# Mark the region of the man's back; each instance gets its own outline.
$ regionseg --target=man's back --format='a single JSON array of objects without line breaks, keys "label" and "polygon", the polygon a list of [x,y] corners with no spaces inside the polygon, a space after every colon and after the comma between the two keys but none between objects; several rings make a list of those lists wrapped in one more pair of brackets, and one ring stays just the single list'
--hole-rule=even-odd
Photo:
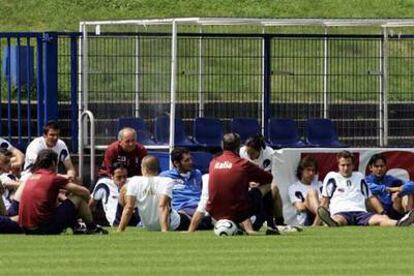
[{"label": "man's back", "polygon": [[365,181],[362,173],[354,171],[350,177],[345,177],[337,172],[329,172],[324,179],[322,196],[330,198],[330,205],[329,205],[331,214],[334,214],[342,212],[356,212],[361,211],[366,212],[365,199],[372,195]]},{"label": "man's back", "polygon": [[19,224],[24,227],[29,229],[48,222],[53,218],[54,211],[56,207],[59,190],[63,188],[69,181],[61,176],[57,176],[54,172],[42,169],[36,172],[31,178],[27,180],[26,185],[23,191],[19,208]]},{"label": "man's back", "polygon": [[[136,176],[129,179],[126,184],[127,186],[127,196],[132,196],[136,197],[136,207],[138,207],[139,213],[144,227],[148,230],[157,231],[161,229],[160,226],[159,204],[161,196],[165,196],[172,197],[173,180],[169,178],[156,176],[150,177]],[[175,229],[180,224],[180,219],[177,213],[171,216],[170,227],[171,229]]]},{"label": "man's back", "polygon": [[207,209],[215,220],[224,219],[229,219],[237,222],[241,222],[249,217],[250,204],[248,192],[250,182],[256,182],[262,184],[271,183],[272,179],[272,175],[246,160],[239,157],[236,153],[229,151],[224,151],[222,155],[215,158],[211,161],[209,169],[209,197]]}]

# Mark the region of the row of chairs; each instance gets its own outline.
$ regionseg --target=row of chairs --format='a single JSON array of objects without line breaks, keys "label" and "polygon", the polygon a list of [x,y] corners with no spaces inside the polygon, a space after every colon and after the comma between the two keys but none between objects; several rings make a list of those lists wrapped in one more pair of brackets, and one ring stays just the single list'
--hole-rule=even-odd
[{"label": "row of chairs", "polygon": [[[346,147],[338,139],[334,123],[328,119],[307,119],[305,128],[306,134],[305,140],[301,140],[296,122],[290,119],[280,118],[270,118],[268,125],[268,136],[266,141],[270,146],[275,148],[296,147]],[[200,117],[194,119],[193,128],[193,135],[191,140],[186,134],[183,121],[177,117],[175,120],[175,145],[190,148],[211,148],[220,147],[221,140],[223,135],[223,122],[216,118]],[[154,132],[154,139],[151,135],[142,118],[119,118],[118,123],[118,131],[124,127],[132,127],[137,131],[138,141],[146,145],[155,145],[168,144],[169,140],[169,124],[170,120],[168,116],[155,117]],[[234,118],[231,123],[231,130],[239,134],[242,141],[261,132],[261,128],[258,121],[252,118]]]}]

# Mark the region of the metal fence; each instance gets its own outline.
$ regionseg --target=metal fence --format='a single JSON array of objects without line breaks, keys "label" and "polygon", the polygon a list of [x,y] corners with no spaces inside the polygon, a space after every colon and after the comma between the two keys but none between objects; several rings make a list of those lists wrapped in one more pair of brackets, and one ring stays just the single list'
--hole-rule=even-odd
[{"label": "metal fence", "polygon": [[[297,121],[302,137],[307,118],[330,118],[336,123],[340,140],[351,146],[402,146],[414,144],[411,122],[414,118],[413,96],[414,54],[413,35],[388,36],[378,35],[307,34],[241,33],[178,33],[176,116],[184,120],[187,134],[191,136],[193,119],[199,116],[222,118],[227,131],[231,119],[237,117],[257,118],[262,125],[265,134],[267,119],[273,117],[287,117]],[[170,111],[171,33],[132,32],[128,33],[90,33],[88,37],[88,94],[84,95],[79,85],[82,72],[81,55],[81,33],[0,33],[0,55],[2,66],[0,70],[1,118],[2,123],[1,134],[22,147],[35,135],[41,135],[41,127],[45,121],[57,116],[63,127],[62,134],[74,152],[78,139],[77,114],[78,94],[87,98],[87,107],[96,117],[97,145],[106,145],[116,137],[116,123],[119,117],[134,116],[145,118],[149,131],[153,131],[154,118]],[[7,53],[13,54],[13,47],[20,49],[14,59],[7,59]],[[23,76],[20,66],[27,72]]]},{"label": "metal fence", "polygon": [[[387,37],[385,43],[382,35],[258,34],[178,33],[176,116],[185,120],[188,136],[192,134],[192,121],[196,116],[216,117],[222,119],[228,131],[231,119],[237,117],[249,117],[258,119],[262,124],[265,135],[267,120],[272,117],[290,118],[297,121],[301,135],[305,137],[305,123],[308,118],[330,118],[335,122],[340,139],[346,144],[356,147],[369,146],[402,146],[414,144],[410,122],[413,118],[412,73],[412,36]],[[122,116],[138,116],[145,119],[151,131],[154,118],[169,112],[170,92],[171,33],[139,33],[103,34],[89,36],[88,46],[89,87],[88,106],[96,116],[100,130],[97,134],[99,143],[106,144],[108,135],[115,138],[115,121]]]}]

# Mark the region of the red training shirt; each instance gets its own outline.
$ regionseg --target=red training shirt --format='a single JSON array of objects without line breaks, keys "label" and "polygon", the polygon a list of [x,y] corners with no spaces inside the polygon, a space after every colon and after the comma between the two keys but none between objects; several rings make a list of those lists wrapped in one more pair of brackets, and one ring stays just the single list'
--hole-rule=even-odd
[{"label": "red training shirt", "polygon": [[110,172],[111,167],[114,162],[120,162],[124,163],[127,168],[128,172],[128,177],[137,176],[141,175],[141,162],[143,158],[147,155],[147,151],[143,145],[136,143],[136,147],[133,151],[129,152],[124,151],[120,145],[120,141],[117,141],[109,145],[105,153],[103,162],[100,169],[98,173],[99,177],[110,177],[111,173]]},{"label": "red training shirt", "polygon": [[58,175],[54,172],[44,169],[40,169],[28,179],[22,193],[19,208],[19,225],[28,229],[32,229],[49,222],[52,220],[57,204],[57,199],[60,189],[64,188],[68,182],[68,179]]},{"label": "red training shirt", "polygon": [[228,219],[236,222],[240,222],[248,218],[250,214],[250,202],[248,192],[250,182],[255,182],[261,184],[270,184],[273,178],[271,173],[267,172],[245,159],[243,159],[237,154],[231,151],[224,151],[223,154],[215,158],[210,162],[209,171],[209,199],[207,205],[207,210],[215,220]]}]

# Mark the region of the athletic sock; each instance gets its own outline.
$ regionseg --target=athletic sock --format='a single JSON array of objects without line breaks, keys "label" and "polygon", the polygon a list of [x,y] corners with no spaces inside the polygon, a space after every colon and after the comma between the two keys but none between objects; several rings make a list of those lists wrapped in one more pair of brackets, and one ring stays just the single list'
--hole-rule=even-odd
[{"label": "athletic sock", "polygon": [[97,226],[95,222],[91,222],[89,223],[85,223],[88,230],[93,230],[97,228]]}]

